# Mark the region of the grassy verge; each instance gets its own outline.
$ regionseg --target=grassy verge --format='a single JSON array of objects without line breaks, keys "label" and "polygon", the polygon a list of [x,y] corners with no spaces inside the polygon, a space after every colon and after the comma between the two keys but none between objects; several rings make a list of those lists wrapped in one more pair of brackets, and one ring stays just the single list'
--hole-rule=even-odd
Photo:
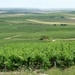
[{"label": "grassy verge", "polygon": [[11,72],[13,71],[7,72],[0,72],[0,75],[75,75],[75,66],[71,66],[73,67],[67,68],[63,70],[59,68],[54,67],[50,69],[46,70],[36,70],[32,71],[26,70],[24,71],[23,69],[19,71],[17,71]]}]

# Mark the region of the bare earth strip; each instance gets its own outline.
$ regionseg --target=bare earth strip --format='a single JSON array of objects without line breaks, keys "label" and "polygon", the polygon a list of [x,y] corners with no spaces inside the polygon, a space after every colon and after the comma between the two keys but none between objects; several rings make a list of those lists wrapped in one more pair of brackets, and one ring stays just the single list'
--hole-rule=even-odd
[{"label": "bare earth strip", "polygon": [[[22,35],[15,35],[17,36],[8,37],[3,39],[7,40],[11,40],[9,39],[15,40],[40,40],[38,38],[26,39],[28,38],[16,38],[18,37]],[[53,42],[58,41],[60,40],[61,41],[75,41],[75,38],[71,38],[69,39],[54,39],[50,40]],[[17,37],[15,38],[13,37]],[[12,38],[13,38],[14,39],[12,39]],[[49,41],[49,40],[48,39],[48,41]]]},{"label": "bare earth strip", "polygon": [[71,38],[69,39],[56,39],[59,40],[75,40],[75,38]]},{"label": "bare earth strip", "polygon": [[20,35],[17,35],[13,36],[5,38],[3,39],[11,39],[12,38],[22,36]]},{"label": "bare earth strip", "polygon": [[0,17],[18,17],[26,15],[24,14],[4,14],[6,15],[2,14],[4,15],[0,15]]},{"label": "bare earth strip", "polygon": [[47,22],[34,19],[27,19],[27,21],[38,23],[45,24],[72,24],[73,25],[75,23],[71,23],[61,22]]},{"label": "bare earth strip", "polygon": [[75,20],[75,17],[71,17],[73,18],[67,18],[70,19]]},{"label": "bare earth strip", "polygon": [[74,40],[75,42],[75,38],[72,38],[68,39],[54,39],[51,41],[56,41],[60,40],[67,41],[73,41]]}]

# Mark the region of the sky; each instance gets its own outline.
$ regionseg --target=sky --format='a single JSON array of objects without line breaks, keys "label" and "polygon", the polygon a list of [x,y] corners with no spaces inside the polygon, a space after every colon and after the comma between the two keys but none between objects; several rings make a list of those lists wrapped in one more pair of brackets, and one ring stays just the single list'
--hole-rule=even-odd
[{"label": "sky", "polygon": [[32,8],[45,9],[53,9],[58,8],[59,9],[64,8],[67,9],[65,8],[69,9],[71,8],[74,9],[75,7],[75,0],[0,0],[0,8]]}]

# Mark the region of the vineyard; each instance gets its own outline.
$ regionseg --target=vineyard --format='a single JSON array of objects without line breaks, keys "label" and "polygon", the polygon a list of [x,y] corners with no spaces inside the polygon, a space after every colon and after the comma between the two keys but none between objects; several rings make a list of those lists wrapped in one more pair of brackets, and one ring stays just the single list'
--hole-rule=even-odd
[{"label": "vineyard", "polygon": [[30,68],[34,70],[35,69],[39,69],[43,68],[47,69],[53,67],[53,66],[58,67],[69,67],[73,65],[75,65],[75,41],[61,41],[63,42],[57,41],[59,42],[53,42],[39,43],[41,44],[37,43],[17,43],[13,44],[12,42],[12,44],[8,44],[0,45],[0,68],[1,70],[5,69],[10,70],[16,70],[20,68],[24,67],[25,69]]},{"label": "vineyard", "polygon": [[[73,66],[75,66],[75,14],[74,14],[67,12],[57,12],[55,13],[49,13],[29,14],[0,14],[0,71],[5,72],[12,71],[22,71],[20,70],[24,69],[24,71],[28,70],[28,72],[32,70],[32,71],[39,70],[43,69],[48,71],[49,70],[51,71],[52,68],[52,73],[53,73],[53,69],[58,73],[57,69],[58,70],[59,68],[59,72],[61,72],[67,68],[69,67],[70,68]],[[60,75],[61,74],[57,74],[58,75]],[[64,75],[63,73],[62,75]],[[73,75],[72,73],[71,75]]]}]

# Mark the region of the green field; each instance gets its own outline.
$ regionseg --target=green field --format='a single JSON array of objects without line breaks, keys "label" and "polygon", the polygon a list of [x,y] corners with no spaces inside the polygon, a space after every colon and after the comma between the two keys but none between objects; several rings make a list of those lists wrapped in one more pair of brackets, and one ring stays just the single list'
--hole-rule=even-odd
[{"label": "green field", "polygon": [[[33,70],[38,68],[39,69],[43,68],[44,69],[51,69],[49,68],[56,66],[54,67],[66,68],[75,65],[75,14],[70,13],[66,12],[61,12],[56,13],[52,13],[36,14],[0,14],[0,69],[1,71],[6,70],[16,70],[20,68],[18,67],[23,67],[23,65],[25,69],[29,69],[29,68],[33,69]],[[49,37],[47,38],[43,38],[41,41],[42,36]]]},{"label": "green field", "polygon": [[[43,36],[47,36],[51,39],[70,39],[75,38],[75,32],[74,34],[75,28],[75,23],[74,16],[75,16],[74,14],[62,13],[52,13],[48,14],[22,14],[24,15],[16,14],[4,14],[0,15],[0,43],[4,43],[15,42],[23,42],[21,41],[26,42],[31,42],[29,41],[34,42],[36,42],[34,41],[38,42],[40,37]],[[66,24],[66,26],[61,26],[64,24]],[[54,26],[55,25],[57,26]]]}]

